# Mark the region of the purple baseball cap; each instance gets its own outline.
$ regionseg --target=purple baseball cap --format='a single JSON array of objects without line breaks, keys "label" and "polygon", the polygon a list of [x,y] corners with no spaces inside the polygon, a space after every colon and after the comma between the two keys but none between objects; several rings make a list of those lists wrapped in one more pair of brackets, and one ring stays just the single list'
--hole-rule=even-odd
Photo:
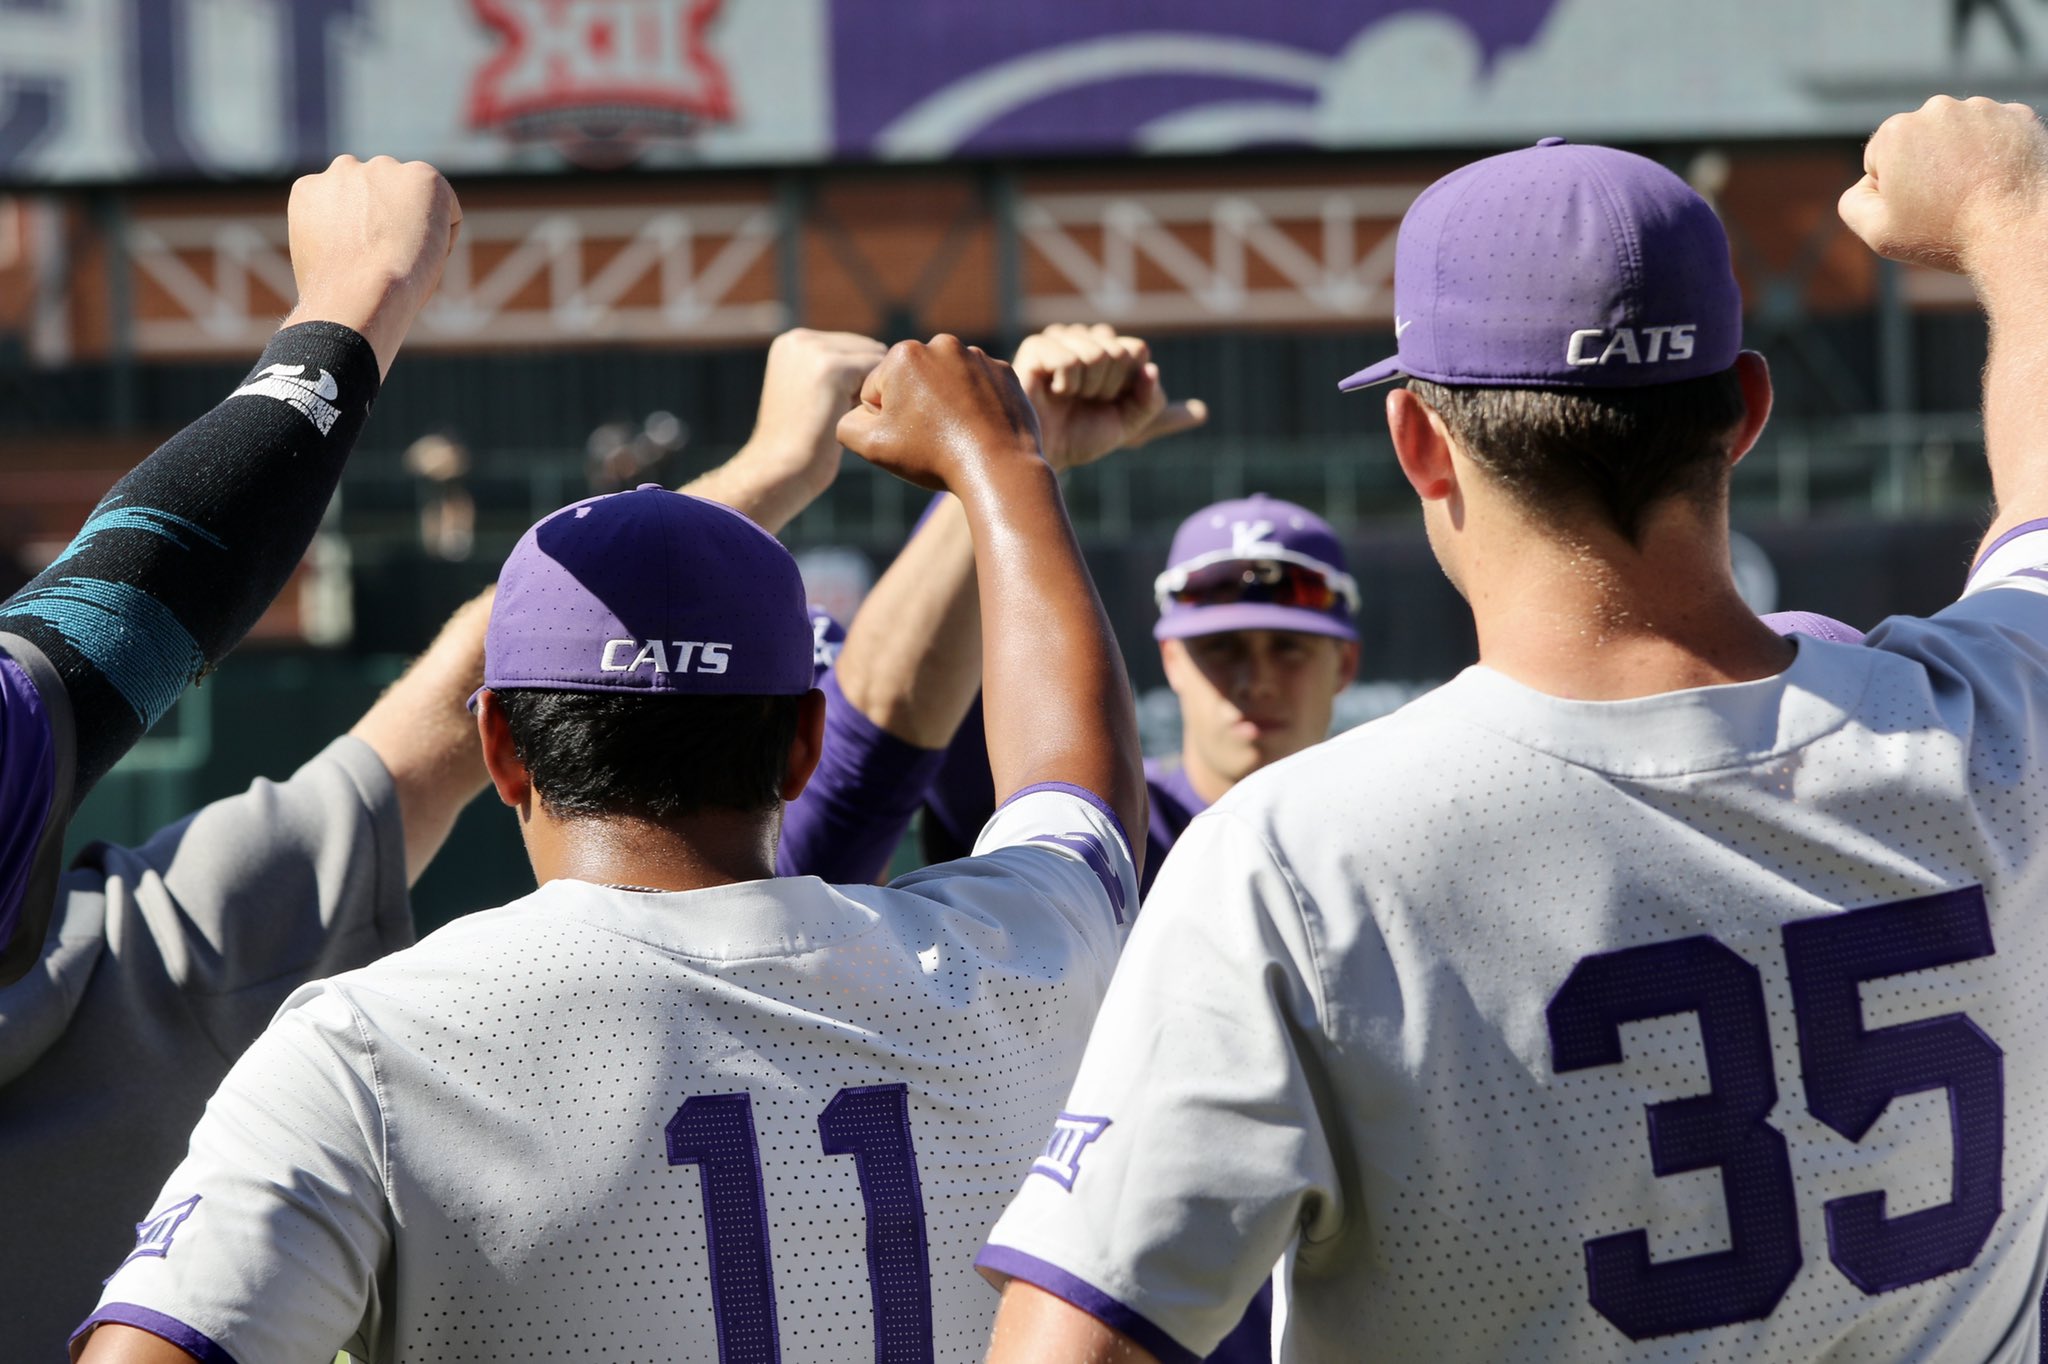
[{"label": "purple baseball cap", "polygon": [[794,559],[778,541],[741,514],[719,504],[646,484],[635,490],[586,499],[543,518],[518,541],[501,571],[485,644],[485,686],[490,689],[524,688],[632,694],[737,695],[798,695],[813,687],[815,645],[803,584]]},{"label": "purple baseball cap", "polygon": [[1156,639],[1184,638],[1249,629],[1286,630],[1357,640],[1351,617],[1360,600],[1355,582],[1346,570],[1341,542],[1327,522],[1301,506],[1259,493],[1247,498],[1216,503],[1197,512],[1181,523],[1172,542],[1168,567],[1154,582],[1155,595],[1161,614],[1153,632]]},{"label": "purple baseball cap", "polygon": [[1476,161],[1439,179],[1413,202],[1398,231],[1395,270],[1396,355],[1346,377],[1338,387],[1348,391],[1406,375],[1457,386],[1617,388],[1663,384],[1717,373],[1732,367],[1741,348],[1742,308],[1725,232],[1713,209],[1679,177],[1651,160],[1623,151],[1551,137],[1529,148]]}]

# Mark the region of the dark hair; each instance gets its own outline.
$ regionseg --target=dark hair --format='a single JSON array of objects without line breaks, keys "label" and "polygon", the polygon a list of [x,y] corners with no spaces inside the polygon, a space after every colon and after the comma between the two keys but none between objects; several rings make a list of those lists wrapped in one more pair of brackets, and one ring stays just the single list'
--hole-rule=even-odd
[{"label": "dark hair", "polygon": [[775,805],[798,724],[800,697],[635,695],[521,688],[495,691],[517,752],[545,809],[559,817],[623,815],[664,821],[710,809],[764,811]]},{"label": "dark hair", "polygon": [[1633,543],[1650,506],[1670,496],[1687,497],[1706,507],[1725,497],[1730,443],[1747,409],[1734,368],[1717,374],[1650,387],[1601,390],[1451,386],[1410,378],[1407,387],[1441,416],[1448,430],[1468,455],[1532,511],[1555,525],[1589,507]]}]

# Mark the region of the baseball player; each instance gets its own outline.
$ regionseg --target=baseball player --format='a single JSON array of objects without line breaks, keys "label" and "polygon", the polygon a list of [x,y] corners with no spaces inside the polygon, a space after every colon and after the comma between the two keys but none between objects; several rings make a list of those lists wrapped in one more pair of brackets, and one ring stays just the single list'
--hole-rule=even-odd
[{"label": "baseball player", "polygon": [[[50,1351],[92,1307],[95,1281],[133,1238],[133,1213],[185,1154],[185,1135],[232,1062],[298,984],[362,964],[413,941],[407,894],[487,777],[460,701],[481,682],[487,601],[461,609],[415,666],[343,737],[289,778],[207,806],[134,849],[97,844],[59,877],[64,826],[91,785],[174,699],[186,674],[223,656],[279,589],[309,538],[414,312],[425,301],[460,215],[449,189],[426,166],[346,159],[295,187],[290,213],[300,303],[251,376],[220,408],[179,434],[112,490],[68,552],[4,607],[5,656],[0,658],[0,798],[11,802],[11,833],[0,850],[0,934],[25,961],[26,977],[0,992],[0,1205],[40,1231],[0,1249],[0,1336]],[[776,530],[828,487],[840,464],[834,428],[885,349],[867,337],[795,329],[770,345],[756,427],[737,455],[687,486]],[[354,216],[369,221],[376,250],[342,249],[335,237]]]},{"label": "baseball player", "polygon": [[[1167,566],[1154,583],[1161,615],[1153,630],[1182,716],[1182,749],[1178,764],[1147,760],[1148,816],[1143,892],[1147,894],[1167,854],[1195,816],[1250,773],[1322,740],[1329,732],[1336,697],[1354,676],[1360,652],[1353,622],[1358,596],[1334,530],[1304,507],[1261,495],[1206,506],[1186,519],[1175,534]],[[974,826],[987,817],[991,799],[986,760],[979,755],[979,713],[971,712],[931,783],[923,832],[927,853],[941,859],[963,854]],[[1262,1287],[1238,1323],[1205,1357],[1220,1364],[1243,1364],[1271,1358],[1270,1292]]]},{"label": "baseball player", "polygon": [[37,962],[43,949],[64,825],[91,787],[173,703],[190,681],[233,647],[278,594],[310,541],[385,373],[438,278],[461,216],[447,183],[426,164],[341,157],[326,171],[295,183],[288,213],[298,304],[242,385],[118,482],[65,552],[0,609],[0,972],[0,985],[17,981]]},{"label": "baseball player", "polygon": [[1144,810],[1129,686],[1039,448],[1031,408],[1006,368],[943,337],[895,348],[838,430],[843,443],[911,481],[955,494],[972,528],[981,585],[990,758],[1004,800],[974,858],[875,888],[771,877],[777,818],[816,764],[824,725],[802,586],[790,556],[754,524],[718,505],[652,488],[587,500],[541,521],[518,545],[499,576],[476,720],[492,782],[517,813],[541,889],[512,906],[471,916],[379,964],[300,991],[228,1076],[76,1343],[84,1358],[316,1360],[344,1345],[377,1358],[581,1356],[745,1360],[970,1358],[980,1352],[991,1302],[970,1261],[1072,1073],[1138,891],[1127,834]]},{"label": "baseball player", "polygon": [[1759,434],[1771,401],[1764,360],[1740,351],[1741,308],[1722,229],[1705,202],[1655,162],[1557,139],[1460,168],[1420,196],[1399,231],[1395,286],[1400,351],[1344,385],[1409,376],[1385,401],[1395,446],[1441,563],[1474,610],[1482,662],[1405,710],[1252,775],[1192,823],[1154,886],[1055,1132],[979,1261],[1008,1282],[993,1360],[1189,1360],[1221,1338],[1278,1260],[1277,1351],[1286,1360],[2036,1359],[2048,1237],[2048,1146],[2035,1136],[2048,1096],[2048,841],[2040,736],[2048,720],[2048,466],[2038,452],[2048,331],[2037,303],[2048,268],[2048,136],[2024,107],[1938,100],[1879,129],[1843,215],[1882,254],[1967,270],[1991,313],[1986,443],[2000,509],[1958,602],[1929,619],[1891,618],[1859,645],[1778,636],[1744,607],[1727,568],[1727,471]]},{"label": "baseball player", "polygon": [[298,981],[358,965],[411,940],[406,893],[484,777],[472,736],[442,717],[481,662],[481,618],[467,655],[454,628],[355,728],[289,778],[213,804],[133,849],[94,844],[66,871],[59,862],[65,827],[86,793],[201,671],[229,652],[282,588],[312,537],[380,385],[439,273],[461,213],[445,181],[424,164],[345,158],[294,186],[288,214],[298,305],[235,392],[120,479],[61,557],[0,607],[0,969],[0,1202],[14,1230],[0,1249],[0,1332],[16,1355],[53,1353],[93,1299],[92,1282],[131,1239],[134,1211],[183,1155],[183,1135],[229,1064]]}]

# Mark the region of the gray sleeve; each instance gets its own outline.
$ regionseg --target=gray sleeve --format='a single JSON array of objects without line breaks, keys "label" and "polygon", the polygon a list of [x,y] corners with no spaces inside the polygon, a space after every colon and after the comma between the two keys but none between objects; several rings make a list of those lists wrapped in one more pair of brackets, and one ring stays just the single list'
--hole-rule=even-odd
[{"label": "gray sleeve", "polygon": [[354,968],[410,944],[413,934],[396,787],[376,754],[359,740],[343,736],[281,783],[259,779],[244,793],[212,803],[132,849],[97,844],[81,857],[80,866],[106,878],[109,946],[131,971],[158,966],[226,1057],[238,1056],[297,985]]},{"label": "gray sleeve", "polygon": [[304,994],[246,1051],[224,1080],[193,1132],[187,1154],[150,1208],[138,1208],[137,1246],[105,1282],[99,1304],[77,1334],[111,1322],[137,1327],[171,1341],[201,1360],[230,1359],[246,1364],[331,1360],[341,1347],[369,1354],[384,1315],[393,1230],[386,1191],[386,1130],[369,1042],[347,1001],[329,989]]},{"label": "gray sleeve", "polygon": [[1343,1228],[1343,1190],[1327,1116],[1320,981],[1292,882],[1247,824],[1214,810],[1198,818],[1177,844],[1143,909],[1093,1028],[1079,1074],[1042,1153],[976,1261],[985,1270],[1027,1280],[1130,1335],[1162,1360],[1201,1359],[1233,1328],[1289,1243],[1327,1241]]}]

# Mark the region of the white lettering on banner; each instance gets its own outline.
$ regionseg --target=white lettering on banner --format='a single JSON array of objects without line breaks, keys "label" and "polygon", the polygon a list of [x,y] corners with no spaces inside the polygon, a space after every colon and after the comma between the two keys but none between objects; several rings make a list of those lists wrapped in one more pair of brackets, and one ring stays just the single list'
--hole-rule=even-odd
[{"label": "white lettering on banner", "polygon": [[491,127],[534,117],[572,115],[580,111],[644,109],[704,122],[729,123],[735,115],[728,74],[707,44],[706,30],[722,8],[723,0],[472,0],[477,17],[503,38],[503,50],[479,73],[470,95],[470,123],[477,127]]},{"label": "white lettering on banner", "polygon": [[1567,363],[1576,366],[1604,365],[1616,360],[1626,364],[1655,363],[1689,359],[1694,353],[1697,324],[1676,324],[1643,328],[1592,328],[1573,331],[1568,340],[1566,354]]},{"label": "white lettering on banner", "polygon": [[[630,673],[650,664],[655,674],[723,674],[728,670],[731,644],[722,642],[642,640],[622,638],[607,640],[601,654],[600,667],[604,672]],[[620,662],[621,656],[629,650],[634,651],[630,662]]]}]

